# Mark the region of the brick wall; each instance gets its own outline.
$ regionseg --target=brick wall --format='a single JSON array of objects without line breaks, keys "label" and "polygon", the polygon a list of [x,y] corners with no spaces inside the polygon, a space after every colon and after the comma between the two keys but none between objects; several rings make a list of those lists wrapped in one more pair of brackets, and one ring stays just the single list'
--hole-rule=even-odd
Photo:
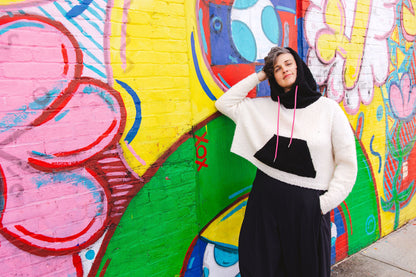
[{"label": "brick wall", "polygon": [[[353,191],[343,203],[331,212],[332,230],[332,263],[342,260],[398,228],[416,216],[415,189],[415,58],[414,43],[416,32],[414,11],[416,0],[400,1],[311,1],[232,1],[228,0],[194,1],[183,0],[169,1],[136,0],[56,1],[7,0],[0,3],[0,125],[1,151],[0,244],[1,276],[198,276],[236,276],[238,272],[238,234],[255,171],[254,166],[229,152],[235,124],[215,110],[214,101],[236,82],[261,68],[264,56],[272,45],[289,46],[298,50],[311,69],[323,94],[337,101],[344,110],[355,133],[359,172]],[[266,83],[250,92],[249,97],[267,96],[270,92]]]}]

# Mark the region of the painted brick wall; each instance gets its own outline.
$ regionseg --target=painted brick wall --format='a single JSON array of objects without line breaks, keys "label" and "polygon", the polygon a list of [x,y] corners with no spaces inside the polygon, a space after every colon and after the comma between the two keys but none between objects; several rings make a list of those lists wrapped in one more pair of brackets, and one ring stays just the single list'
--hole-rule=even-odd
[{"label": "painted brick wall", "polygon": [[[0,201],[0,276],[202,276],[238,276],[238,235],[255,170],[252,165],[229,152],[235,124],[215,110],[214,101],[236,82],[261,68],[264,57],[272,45],[289,46],[298,50],[311,69],[323,94],[337,101],[344,110],[356,135],[359,172],[353,191],[343,203],[331,212],[332,230],[332,263],[342,260],[398,228],[416,216],[415,187],[416,150],[414,146],[416,122],[415,54],[416,18],[414,14],[415,0],[382,0],[378,1],[316,0],[255,0],[251,1],[213,0],[208,1],[98,0],[68,1],[2,0],[0,4],[0,166],[1,170]],[[270,93],[266,83],[250,92],[249,97],[266,96]]]}]

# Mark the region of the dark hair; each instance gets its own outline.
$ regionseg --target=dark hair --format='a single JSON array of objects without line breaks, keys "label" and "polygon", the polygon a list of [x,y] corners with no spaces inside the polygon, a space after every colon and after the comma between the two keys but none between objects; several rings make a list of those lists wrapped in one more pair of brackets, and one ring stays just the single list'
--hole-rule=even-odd
[{"label": "dark hair", "polygon": [[272,47],[267,56],[264,58],[265,64],[263,68],[263,70],[266,74],[269,79],[273,77],[274,75],[274,67],[276,60],[279,55],[288,53],[291,54],[291,53],[288,49],[278,46],[274,46],[276,47]]}]

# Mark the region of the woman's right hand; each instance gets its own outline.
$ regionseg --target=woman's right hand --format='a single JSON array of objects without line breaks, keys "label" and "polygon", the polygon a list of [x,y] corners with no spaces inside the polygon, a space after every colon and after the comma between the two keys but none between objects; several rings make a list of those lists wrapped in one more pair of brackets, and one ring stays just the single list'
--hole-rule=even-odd
[{"label": "woman's right hand", "polygon": [[267,79],[267,77],[266,73],[262,70],[261,71],[257,73],[257,78],[258,76],[259,81],[263,81]]}]

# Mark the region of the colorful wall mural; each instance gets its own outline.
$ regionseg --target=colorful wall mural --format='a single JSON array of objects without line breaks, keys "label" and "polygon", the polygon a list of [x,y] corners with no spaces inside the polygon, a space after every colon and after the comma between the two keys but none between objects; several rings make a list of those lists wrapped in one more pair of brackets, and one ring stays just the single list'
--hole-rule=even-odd
[{"label": "colorful wall mural", "polygon": [[[0,276],[238,276],[238,235],[255,172],[252,165],[229,152],[234,129],[234,123],[216,111],[214,103],[228,88],[246,76],[261,69],[266,52],[274,45],[289,46],[298,50],[311,69],[323,94],[337,101],[344,110],[355,133],[359,172],[353,191],[343,203],[331,212],[332,232],[332,263],[336,263],[395,230],[416,216],[415,184],[416,172],[416,64],[415,43],[416,31],[415,0],[174,0],[1,0],[0,5],[0,193]],[[267,97],[270,92],[265,82],[249,93],[249,97]]]}]

